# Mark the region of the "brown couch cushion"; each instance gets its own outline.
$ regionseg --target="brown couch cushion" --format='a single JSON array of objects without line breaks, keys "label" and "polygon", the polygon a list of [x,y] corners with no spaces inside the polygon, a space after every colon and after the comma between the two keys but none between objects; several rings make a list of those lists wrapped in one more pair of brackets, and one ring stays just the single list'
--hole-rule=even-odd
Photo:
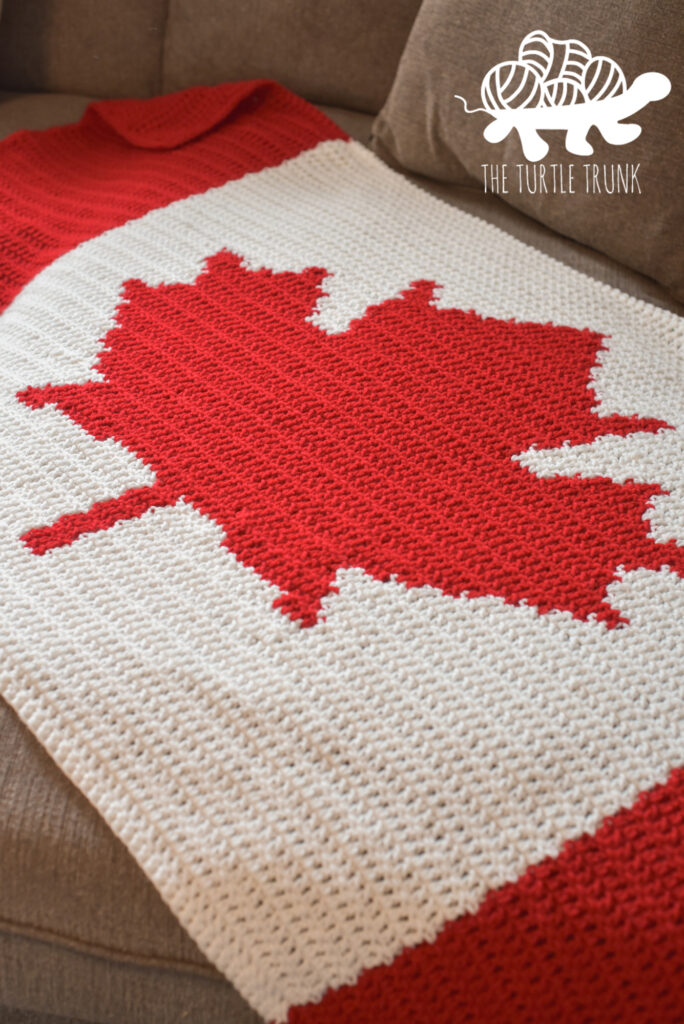
[{"label": "brown couch cushion", "polygon": [[259,77],[273,78],[311,101],[376,112],[386,97],[414,17],[420,5],[419,0],[383,0],[373,3],[361,0],[235,0],[170,0],[164,59],[163,92],[169,92],[191,85]]},{"label": "brown couch cushion", "polygon": [[0,1020],[5,1021],[4,1006],[79,1018],[97,1024],[166,1024],[174,1020],[200,1021],[204,1024],[260,1024],[261,1019],[226,980],[213,969],[175,919],[136,863],[81,793],[69,782],[5,703],[0,701],[0,863],[3,869],[0,890]]},{"label": "brown couch cushion", "polygon": [[55,126],[79,121],[89,102],[89,98],[77,95],[29,93],[0,92],[0,141],[14,131],[27,130],[40,130]]},{"label": "brown couch cushion", "polygon": [[[679,0],[609,0],[599,5],[587,0],[568,5],[542,0],[512,4],[507,0],[490,0],[485,6],[477,0],[425,0],[412,30],[391,93],[374,126],[374,147],[383,157],[420,173],[448,182],[483,181],[482,164],[508,165],[508,202],[564,234],[592,246],[662,282],[680,299],[684,298],[684,191],[679,180],[684,153],[684,8]],[[532,174],[540,165],[525,158],[516,130],[495,145],[485,140],[483,130],[494,116],[486,113],[467,114],[454,94],[465,96],[471,107],[481,107],[480,85],[487,72],[500,62],[517,60],[519,44],[529,32],[541,29],[557,40],[579,38],[596,55],[608,54],[622,65],[628,85],[643,72],[659,71],[670,77],[673,89],[667,98],[651,103],[629,120],[642,126],[642,136],[625,146],[607,144],[595,127],[590,130],[593,156],[567,153],[563,131],[542,132],[551,149],[543,161],[549,183],[554,165],[575,166],[575,194],[528,194],[526,185],[519,191],[516,164],[526,164]],[[595,164],[608,167],[608,185],[613,164],[635,164],[642,194],[586,194],[585,164]],[[531,73],[514,105],[532,88],[529,98],[536,106],[538,82]],[[551,76],[559,75],[561,46],[557,46]],[[604,75],[612,69],[606,63],[597,69]],[[543,71],[545,53],[535,58]],[[594,188],[593,169],[590,173],[590,190]]]},{"label": "brown couch cushion", "polygon": [[88,1024],[88,1022],[80,1021],[73,1018],[57,1017],[53,1015],[49,1015],[37,1014],[32,1012],[7,1008],[3,1011],[2,1024]]},{"label": "brown couch cushion", "polygon": [[8,0],[4,0],[0,30],[0,89],[89,94],[96,97],[149,96],[159,92],[161,77],[161,56],[167,0]]}]

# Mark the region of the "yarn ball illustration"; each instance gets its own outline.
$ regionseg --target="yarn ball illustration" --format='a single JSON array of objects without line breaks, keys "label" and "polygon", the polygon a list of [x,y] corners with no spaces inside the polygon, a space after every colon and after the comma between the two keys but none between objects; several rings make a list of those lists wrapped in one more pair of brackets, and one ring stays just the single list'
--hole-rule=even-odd
[{"label": "yarn ball illustration", "polygon": [[519,60],[532,66],[542,78],[546,78],[550,73],[554,62],[554,42],[548,34],[542,30],[535,30],[524,37],[519,48]]},{"label": "yarn ball illustration", "polygon": [[624,73],[616,61],[608,57],[599,56],[591,59],[585,66],[582,83],[588,100],[599,100],[609,98],[622,93],[628,88]]},{"label": "yarn ball illustration", "polygon": [[590,49],[579,39],[554,39],[541,29],[525,35],[519,47],[517,60],[505,60],[489,68],[481,82],[482,106],[470,110],[467,100],[457,93],[453,96],[462,102],[466,114],[484,113],[492,116],[482,135],[488,143],[498,144],[513,131],[517,131],[525,158],[537,162],[549,153],[549,144],[539,133],[548,130],[565,131],[565,148],[569,152],[583,157],[595,152],[587,134],[594,127],[609,145],[626,145],[638,138],[642,130],[639,124],[621,122],[650,103],[666,97],[671,91],[670,79],[658,71],[646,72],[637,76],[628,87],[625,75],[617,61],[605,56],[592,56]]},{"label": "yarn ball illustration", "polygon": [[495,115],[504,111],[538,107],[551,108],[574,106],[579,103],[609,99],[627,91],[626,77],[619,64],[611,58],[603,56],[593,56],[588,46],[578,39],[554,39],[541,29],[527,34],[520,43],[517,60],[504,61],[491,68],[481,82],[481,95],[484,108]]},{"label": "yarn ball illustration", "polygon": [[557,59],[560,63],[558,71],[558,77],[575,81],[578,85],[582,83],[585,67],[592,57],[591,51],[584,43],[576,39],[568,40],[554,40],[554,47],[557,51]]},{"label": "yarn ball illustration", "polygon": [[557,78],[544,82],[544,105],[554,107],[571,105],[586,99],[586,96],[582,88],[573,80],[566,78]]},{"label": "yarn ball illustration", "polygon": [[490,70],[482,81],[481,91],[482,101],[486,109],[495,113],[503,109],[517,109],[541,106],[543,101],[543,79],[533,66],[523,61],[507,61],[497,65]]}]

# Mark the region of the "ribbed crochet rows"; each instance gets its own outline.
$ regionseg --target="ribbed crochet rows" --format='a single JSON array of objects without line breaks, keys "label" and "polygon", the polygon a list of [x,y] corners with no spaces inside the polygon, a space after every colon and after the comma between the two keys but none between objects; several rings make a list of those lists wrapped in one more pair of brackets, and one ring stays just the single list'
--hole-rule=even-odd
[{"label": "ribbed crochet rows", "polygon": [[90,105],[79,125],[69,125],[43,132],[14,134],[3,145],[3,162],[0,183],[0,214],[4,233],[0,253],[0,311],[40,269],[84,241],[166,204],[261,169],[278,164],[325,139],[346,137],[332,122],[309,105],[273,82],[248,81],[211,88],[197,87],[171,99],[107,101]]},{"label": "ribbed crochet rows", "polygon": [[659,485],[559,477],[541,480],[512,458],[534,445],[546,448],[667,427],[662,421],[620,416],[598,417],[591,407],[590,374],[602,341],[595,333],[550,325],[509,323],[432,305],[434,283],[422,282],[401,297],[372,308],[341,335],[328,335],[309,321],[327,272],[315,268],[300,274],[247,271],[235,255],[222,253],[211,257],[195,284],[149,287],[137,281],[126,284],[116,326],[108,333],[95,368],[102,379],[79,384],[27,389],[18,395],[31,408],[53,403],[100,441],[114,437],[155,472],[155,483],[100,502],[84,513],[63,515],[55,524],[28,530],[23,539],[37,554],[183,498],[223,527],[226,547],[283,591],[275,604],[304,625],[312,625],[339,569],[360,566],[379,579],[434,586],[448,594],[493,595],[616,625],[621,615],[603,599],[617,568],[684,569],[684,550],[673,543],[655,544],[643,515]]}]

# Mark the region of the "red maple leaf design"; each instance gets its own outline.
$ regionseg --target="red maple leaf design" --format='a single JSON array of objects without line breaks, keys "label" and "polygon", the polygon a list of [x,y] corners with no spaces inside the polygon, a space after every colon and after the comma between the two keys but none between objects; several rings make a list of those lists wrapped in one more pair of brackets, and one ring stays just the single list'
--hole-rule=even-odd
[{"label": "red maple leaf design", "polygon": [[343,333],[329,336],[309,320],[327,272],[315,267],[298,274],[247,270],[233,254],[222,252],[210,258],[195,283],[150,287],[135,279],[126,283],[115,326],[106,336],[96,364],[103,381],[25,389],[18,397],[33,408],[53,403],[97,439],[116,438],[155,471],[156,483],[95,504],[87,513],[66,514],[52,525],[30,530],[22,539],[38,554],[156,506],[170,506],[182,498],[222,526],[228,548],[282,590],[276,605],[307,626],[313,623],[339,567],[360,567],[382,581],[393,577],[411,586],[431,585],[450,595],[498,595],[510,603],[529,602],[543,612],[559,608],[615,626],[621,617],[604,599],[618,566],[684,570],[684,548],[650,539],[643,513],[660,486],[595,478],[539,478],[511,458],[529,448],[591,442],[599,435],[653,432],[668,425],[657,420],[618,416],[598,417],[592,410],[591,371],[603,339],[594,332],[545,324],[506,322],[432,304],[434,283],[417,282],[401,296],[370,308]]}]

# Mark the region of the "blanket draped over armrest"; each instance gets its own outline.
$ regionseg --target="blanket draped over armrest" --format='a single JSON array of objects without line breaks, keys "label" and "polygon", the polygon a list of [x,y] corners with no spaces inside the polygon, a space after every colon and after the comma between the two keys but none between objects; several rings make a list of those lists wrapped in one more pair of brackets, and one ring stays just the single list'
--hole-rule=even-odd
[{"label": "blanket draped over armrest", "polygon": [[528,1022],[680,1022],[684,1019],[684,336],[680,319],[590,279],[419,190],[345,135],[315,109],[273,83],[249,81],[142,101],[96,102],[78,125],[15,135],[0,145],[0,689],[54,758],[119,835],[204,952],[267,1020],[300,1024],[524,1024]]}]

